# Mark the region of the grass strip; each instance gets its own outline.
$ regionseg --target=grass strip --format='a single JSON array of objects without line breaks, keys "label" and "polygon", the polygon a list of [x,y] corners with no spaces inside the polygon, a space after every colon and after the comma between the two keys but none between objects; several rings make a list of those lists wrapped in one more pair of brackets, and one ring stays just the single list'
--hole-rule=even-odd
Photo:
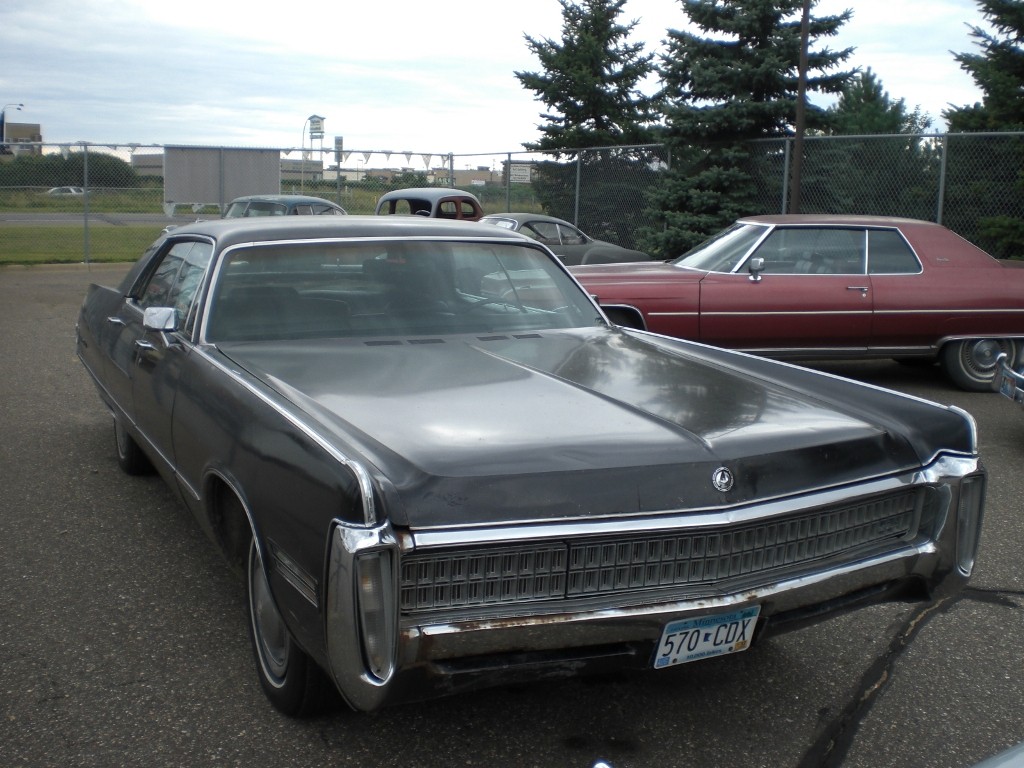
[{"label": "grass strip", "polygon": [[5,226],[0,229],[0,265],[25,265],[51,263],[114,262],[132,262],[138,259],[147,247],[160,236],[163,227],[159,225],[129,225],[114,227],[90,227],[88,234],[88,253],[86,249],[85,228],[80,224],[37,226],[25,225]]}]

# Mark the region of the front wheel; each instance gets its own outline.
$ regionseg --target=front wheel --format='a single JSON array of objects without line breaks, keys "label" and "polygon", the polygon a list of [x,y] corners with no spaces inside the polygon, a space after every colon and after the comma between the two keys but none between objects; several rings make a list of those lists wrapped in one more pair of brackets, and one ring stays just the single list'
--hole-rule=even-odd
[{"label": "front wheel", "polygon": [[941,353],[942,366],[951,380],[960,388],[969,391],[987,391],[991,390],[998,366],[997,358],[1000,353],[1005,353],[1011,362],[1017,360],[1017,345],[1014,340],[1006,339],[984,338],[986,339],[972,339],[950,342],[943,346]]},{"label": "front wheel", "polygon": [[274,602],[258,548],[254,539],[250,544],[247,571],[247,585],[249,616],[249,632],[261,686],[273,705],[284,714],[295,717],[312,716],[322,711],[332,699],[332,688],[325,674],[293,640]]}]

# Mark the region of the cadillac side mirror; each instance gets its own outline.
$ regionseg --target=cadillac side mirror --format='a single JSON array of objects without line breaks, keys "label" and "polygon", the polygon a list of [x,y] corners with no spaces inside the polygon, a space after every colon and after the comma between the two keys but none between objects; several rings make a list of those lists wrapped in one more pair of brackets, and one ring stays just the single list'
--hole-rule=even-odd
[{"label": "cadillac side mirror", "polygon": [[761,274],[764,269],[764,261],[763,257],[752,257],[749,262],[748,268],[750,275],[750,281],[757,282],[761,280]]}]

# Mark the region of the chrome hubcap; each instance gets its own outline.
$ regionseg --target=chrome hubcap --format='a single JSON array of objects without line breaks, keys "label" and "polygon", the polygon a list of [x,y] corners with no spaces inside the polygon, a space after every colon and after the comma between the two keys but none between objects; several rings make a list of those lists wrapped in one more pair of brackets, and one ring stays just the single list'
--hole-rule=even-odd
[{"label": "chrome hubcap", "polygon": [[276,684],[282,684],[288,667],[289,649],[289,638],[283,622],[272,600],[268,583],[254,545],[249,564],[251,611],[255,639],[258,647],[260,660],[267,678]]},{"label": "chrome hubcap", "polygon": [[1003,351],[1012,357],[1013,351],[1012,346],[1004,341],[996,339],[981,339],[972,342],[965,346],[963,360],[966,368],[980,375],[991,375],[995,368],[998,355]]}]

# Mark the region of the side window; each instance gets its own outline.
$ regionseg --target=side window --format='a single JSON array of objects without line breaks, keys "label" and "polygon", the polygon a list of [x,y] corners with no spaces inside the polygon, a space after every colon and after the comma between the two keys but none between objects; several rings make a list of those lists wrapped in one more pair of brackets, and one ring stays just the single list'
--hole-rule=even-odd
[{"label": "side window", "polygon": [[180,325],[189,335],[195,322],[197,304],[196,300],[209,264],[213,252],[212,244],[204,242],[195,242],[184,260],[175,286],[172,290],[171,296]]},{"label": "side window", "polygon": [[141,309],[170,306],[169,299],[171,289],[175,282],[183,259],[184,246],[191,247],[191,243],[179,243],[172,247],[162,259],[143,286],[135,294],[137,304]]},{"label": "side window", "polygon": [[547,244],[560,244],[558,228],[556,224],[549,222],[534,221],[530,223],[529,227],[533,230],[535,238],[541,242]]},{"label": "side window", "polygon": [[817,227],[781,228],[775,229],[753,255],[764,258],[765,273],[786,274],[864,274],[864,230],[851,228],[823,228]]},{"label": "side window", "polygon": [[566,225],[560,225],[559,229],[561,236],[562,243],[568,245],[579,245],[584,243],[585,239],[581,231]]},{"label": "side window", "polygon": [[314,215],[340,215],[340,211],[332,207],[322,204],[316,204],[311,206],[310,211]]},{"label": "side window", "polygon": [[176,311],[180,328],[194,321],[192,306],[201,284],[212,254],[212,245],[204,242],[178,242],[168,251],[150,277],[138,292],[137,303],[140,308],[159,307],[173,307]]},{"label": "side window", "polygon": [[870,274],[885,274],[916,273],[920,271],[920,267],[916,258],[909,246],[898,232],[891,230],[870,230],[868,234],[868,261]]}]

